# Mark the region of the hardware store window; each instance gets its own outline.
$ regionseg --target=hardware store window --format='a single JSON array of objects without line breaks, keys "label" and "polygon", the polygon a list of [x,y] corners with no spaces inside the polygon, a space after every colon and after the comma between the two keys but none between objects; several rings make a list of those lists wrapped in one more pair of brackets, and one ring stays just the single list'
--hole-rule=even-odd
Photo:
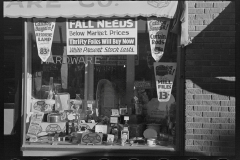
[{"label": "hardware store window", "polygon": [[[148,25],[147,18],[142,17],[134,18],[116,18],[92,18],[88,19],[74,18],[70,19],[58,18],[54,21],[55,27],[50,26],[52,19],[30,19],[28,22],[28,44],[27,67],[26,72],[30,73],[26,81],[25,105],[26,119],[24,137],[23,141],[25,141],[24,147],[32,147],[40,145],[46,147],[61,148],[63,147],[93,149],[105,147],[118,150],[125,149],[156,150],[175,151],[176,139],[176,106],[177,88],[174,80],[176,71],[177,57],[177,35],[170,32],[169,28],[172,26],[173,20],[163,18],[158,21],[153,18],[153,27],[155,23],[162,26],[166,33],[155,33],[148,30]],[[53,32],[48,34],[53,34],[53,38],[50,55],[44,59],[44,49],[38,51],[41,41],[48,41],[40,27],[45,23],[53,28]],[[78,55],[74,53],[82,49],[83,52],[85,46],[90,47],[95,46],[95,51],[102,48],[106,52],[95,55],[91,55],[91,48],[86,51],[87,55]],[[154,57],[150,54],[152,49],[161,54]],[[113,24],[117,25],[117,29],[105,26]],[[95,27],[99,25],[100,29],[91,29],[90,26]],[[71,38],[71,36],[82,37],[77,40],[77,38]],[[123,37],[128,34],[132,36],[126,38]],[[155,44],[166,44],[159,47]],[[76,30],[70,30],[74,25]],[[126,29],[129,24],[131,29]]]}]

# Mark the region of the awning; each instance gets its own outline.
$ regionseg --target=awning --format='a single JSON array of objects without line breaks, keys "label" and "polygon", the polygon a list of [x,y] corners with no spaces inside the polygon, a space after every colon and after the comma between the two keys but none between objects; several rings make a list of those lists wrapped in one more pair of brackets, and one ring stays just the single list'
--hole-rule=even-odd
[{"label": "awning", "polygon": [[21,17],[24,18],[30,18],[34,17],[41,18],[47,17],[52,18],[62,17],[66,18],[75,17],[81,18],[88,17],[110,17],[114,16],[121,17],[128,16],[133,17],[142,16],[146,17],[155,16],[160,17],[173,18],[177,8],[178,1],[8,1],[4,3],[4,17],[15,18]]}]

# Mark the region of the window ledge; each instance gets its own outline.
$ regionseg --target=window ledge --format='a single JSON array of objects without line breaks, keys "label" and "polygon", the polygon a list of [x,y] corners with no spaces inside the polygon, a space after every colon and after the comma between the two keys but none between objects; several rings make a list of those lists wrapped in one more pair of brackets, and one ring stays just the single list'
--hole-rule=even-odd
[{"label": "window ledge", "polygon": [[22,146],[23,155],[26,156],[70,156],[72,155],[77,156],[75,155],[84,156],[105,156],[103,155],[112,156],[136,156],[136,155],[140,156],[144,156],[173,155],[177,155],[177,153],[174,148],[173,146],[160,146],[158,145],[154,147],[150,147],[145,145],[131,146],[128,144],[124,145],[126,146],[116,145],[112,145],[114,146],[108,145],[76,145],[70,144],[66,145],[62,144],[58,145],[45,144],[37,143],[26,143],[26,144]]}]

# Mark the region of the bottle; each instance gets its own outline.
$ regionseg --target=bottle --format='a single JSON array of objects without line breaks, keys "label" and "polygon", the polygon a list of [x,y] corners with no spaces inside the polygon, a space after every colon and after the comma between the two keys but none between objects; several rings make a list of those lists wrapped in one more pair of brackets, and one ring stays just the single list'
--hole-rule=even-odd
[{"label": "bottle", "polygon": [[128,141],[129,139],[129,126],[127,122],[129,119],[129,117],[128,116],[124,116],[125,124],[124,123],[123,128],[121,132],[121,139],[124,140]]},{"label": "bottle", "polygon": [[114,134],[114,142],[117,142],[118,140],[118,136],[119,132],[117,126],[113,126],[112,131],[113,136]]},{"label": "bottle", "polygon": [[47,99],[53,99],[54,97],[54,88],[53,81],[53,77],[50,77],[49,86],[49,90]]}]

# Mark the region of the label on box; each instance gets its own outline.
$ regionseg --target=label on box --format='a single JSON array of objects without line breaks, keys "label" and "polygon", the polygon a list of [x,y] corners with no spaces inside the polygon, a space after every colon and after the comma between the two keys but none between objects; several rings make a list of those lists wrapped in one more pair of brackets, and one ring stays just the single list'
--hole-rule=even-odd
[{"label": "label on box", "polygon": [[96,125],[95,128],[95,132],[107,134],[107,125]]},{"label": "label on box", "polygon": [[110,123],[118,123],[118,117],[110,117]]}]

